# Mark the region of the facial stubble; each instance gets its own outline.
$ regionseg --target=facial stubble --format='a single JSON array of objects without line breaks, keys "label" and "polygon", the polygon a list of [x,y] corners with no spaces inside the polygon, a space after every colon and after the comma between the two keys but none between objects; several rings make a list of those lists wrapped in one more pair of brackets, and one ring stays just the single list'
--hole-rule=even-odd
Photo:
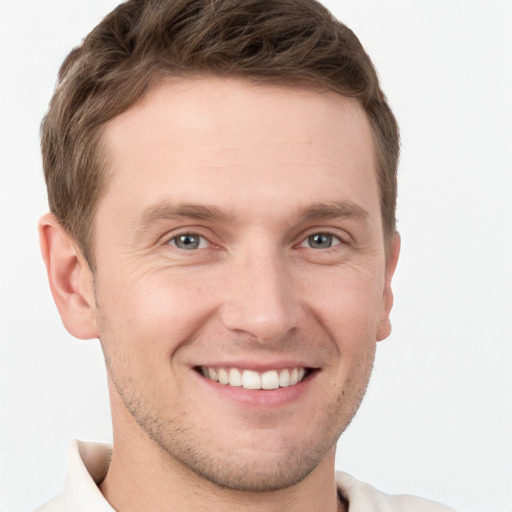
[{"label": "facial stubble", "polygon": [[[179,467],[181,471],[188,471],[215,486],[236,491],[253,492],[270,492],[292,487],[307,478],[330,452],[334,451],[337,440],[352,420],[365,394],[372,370],[375,354],[375,343],[362,342],[362,351],[358,356],[359,364],[352,368],[341,391],[327,404],[321,416],[313,423],[305,410],[293,420],[309,432],[300,445],[283,436],[277,457],[275,449],[258,442],[256,446],[241,446],[234,450],[223,444],[224,439],[218,440],[217,447],[203,440],[201,428],[207,429],[208,425],[199,427],[193,423],[186,424],[182,419],[189,417],[180,404],[155,405],[155,399],[158,389],[150,389],[150,384],[145,388],[139,384],[144,379],[134,377],[129,350],[98,308],[98,324],[110,385],[124,407],[150,442],[155,443],[168,468]],[[226,441],[230,432],[227,426]],[[187,406],[193,408],[193,403]]]}]

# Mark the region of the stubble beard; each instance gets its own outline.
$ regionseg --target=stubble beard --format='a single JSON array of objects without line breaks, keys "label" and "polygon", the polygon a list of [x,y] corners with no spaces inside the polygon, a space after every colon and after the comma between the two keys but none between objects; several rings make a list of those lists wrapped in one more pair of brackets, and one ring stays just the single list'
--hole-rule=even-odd
[{"label": "stubble beard", "polygon": [[[118,354],[110,347],[124,347],[102,321],[101,339],[109,378],[124,406],[146,436],[158,446],[163,459],[168,461],[171,468],[177,465],[218,487],[235,491],[252,492],[272,492],[292,487],[306,478],[324,459],[330,450],[334,450],[337,440],[352,420],[365,394],[373,366],[375,354],[375,345],[370,344],[365,357],[347,379],[345,387],[326,407],[322,418],[312,426],[307,415],[296,419],[297,423],[304,422],[304,427],[313,431],[300,446],[295,446],[284,438],[282,443],[289,443],[277,458],[272,447],[268,450],[262,445],[248,457],[240,450],[234,450],[221,446],[214,447],[209,443],[201,440],[201,435],[195,426],[184,424],[181,417],[162,414],[163,408],[154,405],[154,394],[151,390],[138,388],[137,384],[118,362],[130,360],[127,354]],[[172,410],[171,404],[166,410]]]}]

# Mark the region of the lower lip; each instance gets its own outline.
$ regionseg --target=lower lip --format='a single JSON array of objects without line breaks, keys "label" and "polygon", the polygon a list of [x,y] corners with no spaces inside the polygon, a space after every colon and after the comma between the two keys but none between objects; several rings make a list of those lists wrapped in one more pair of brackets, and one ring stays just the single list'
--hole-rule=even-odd
[{"label": "lower lip", "polygon": [[309,374],[306,378],[296,385],[278,388],[271,390],[252,390],[239,387],[221,384],[218,382],[204,377],[194,370],[197,377],[214,393],[224,399],[229,400],[250,407],[263,408],[267,409],[281,407],[298,401],[307,391],[317,375],[318,371]]}]

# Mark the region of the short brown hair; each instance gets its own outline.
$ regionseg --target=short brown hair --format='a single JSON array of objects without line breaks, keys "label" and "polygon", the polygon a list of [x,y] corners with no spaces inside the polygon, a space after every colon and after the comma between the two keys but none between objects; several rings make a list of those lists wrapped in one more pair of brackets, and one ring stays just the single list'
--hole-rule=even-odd
[{"label": "short brown hair", "polygon": [[267,84],[281,84],[324,88],[359,101],[368,115],[375,142],[384,234],[388,240],[395,230],[396,176],[399,153],[399,135],[396,121],[380,88],[377,75],[369,57],[352,31],[334,18],[326,8],[314,0],[129,0],[112,11],[66,58],[60,70],[58,84],[41,128],[43,161],[50,208],[67,231],[76,239],[89,262],[93,264],[93,221],[95,208],[109,181],[101,149],[102,127],[110,120],[135,104],[154,84],[165,76],[188,77],[211,75],[226,77],[245,77]]}]

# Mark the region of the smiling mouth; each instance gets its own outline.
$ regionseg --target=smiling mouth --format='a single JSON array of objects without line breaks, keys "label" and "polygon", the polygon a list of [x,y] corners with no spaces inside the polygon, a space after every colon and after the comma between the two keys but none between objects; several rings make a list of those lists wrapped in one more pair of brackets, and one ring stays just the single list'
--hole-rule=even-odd
[{"label": "smiling mouth", "polygon": [[299,367],[288,369],[271,370],[263,372],[259,372],[252,370],[233,368],[217,368],[201,366],[194,368],[206,378],[220,383],[220,384],[252,390],[270,390],[287,387],[294,386],[301,382],[311,374],[314,370],[309,368]]}]

